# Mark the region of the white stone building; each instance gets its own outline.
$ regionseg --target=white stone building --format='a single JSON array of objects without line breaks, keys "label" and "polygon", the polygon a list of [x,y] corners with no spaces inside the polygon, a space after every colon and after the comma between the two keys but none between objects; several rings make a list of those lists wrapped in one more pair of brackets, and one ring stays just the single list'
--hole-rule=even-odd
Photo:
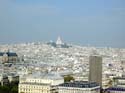
[{"label": "white stone building", "polygon": [[46,73],[48,74],[34,73],[36,74],[32,74],[32,75],[20,78],[19,87],[19,93],[57,93],[57,86],[55,85],[58,85],[62,83],[64,83],[64,81],[63,77],[62,77],[55,73]]}]

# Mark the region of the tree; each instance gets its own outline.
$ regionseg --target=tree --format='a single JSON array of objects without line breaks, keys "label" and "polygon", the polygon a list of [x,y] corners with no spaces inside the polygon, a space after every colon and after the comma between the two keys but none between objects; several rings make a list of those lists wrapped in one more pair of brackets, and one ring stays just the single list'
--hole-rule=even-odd
[{"label": "tree", "polygon": [[108,85],[110,88],[113,84],[113,80],[109,80]]},{"label": "tree", "polygon": [[75,80],[74,77],[70,76],[72,75],[66,75],[68,76],[64,76],[64,82],[70,82],[72,79],[74,81]]},{"label": "tree", "polygon": [[8,85],[0,86],[0,93],[18,93],[18,85],[16,84],[11,84],[13,85],[9,84]]},{"label": "tree", "polygon": [[18,93],[18,86],[13,86],[11,90],[11,93]]},{"label": "tree", "polygon": [[8,86],[0,86],[0,93],[9,93],[9,89],[10,90]]}]

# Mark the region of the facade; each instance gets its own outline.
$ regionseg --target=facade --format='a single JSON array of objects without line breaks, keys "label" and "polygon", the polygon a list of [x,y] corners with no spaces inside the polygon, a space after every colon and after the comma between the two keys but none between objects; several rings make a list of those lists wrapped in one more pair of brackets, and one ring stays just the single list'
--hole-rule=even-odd
[{"label": "facade", "polygon": [[[56,93],[56,87],[53,87],[48,84],[38,83],[21,83],[19,86],[19,93]],[[54,88],[54,89],[53,90],[53,88]]]},{"label": "facade", "polygon": [[8,52],[0,52],[0,62],[5,63],[9,63],[16,62],[18,59],[18,55],[15,53],[7,51]]},{"label": "facade", "polygon": [[7,74],[1,73],[0,76],[0,81],[1,85],[5,85],[13,83],[18,83],[19,81],[19,76],[14,74]]},{"label": "facade", "polygon": [[9,74],[8,77],[9,83],[18,82],[19,82],[19,76],[14,74]]},{"label": "facade", "polygon": [[3,74],[0,74],[0,85],[3,85],[1,86],[9,84],[9,81],[7,75]]},{"label": "facade", "polygon": [[117,77],[113,78],[114,83],[113,81],[113,86],[107,89],[106,89],[105,93],[125,93],[125,77]]},{"label": "facade", "polygon": [[96,83],[92,82],[80,81],[73,81],[75,82],[71,82],[60,84],[58,87],[58,93],[100,93],[100,86]]},{"label": "facade", "polygon": [[101,87],[102,85],[102,57],[97,55],[92,55],[94,56],[90,56],[89,59],[89,81],[92,82],[97,82]]},{"label": "facade", "polygon": [[41,73],[37,74],[38,73],[34,74],[33,75],[20,78],[19,87],[19,93],[23,92],[26,93],[57,93],[57,85],[62,84],[60,83],[64,83],[64,81],[63,77],[59,76],[60,75],[50,73],[46,74],[39,74]]},{"label": "facade", "polygon": [[114,83],[113,85],[119,87],[124,87],[125,89],[125,77],[116,77],[112,79],[114,80],[113,84]]}]

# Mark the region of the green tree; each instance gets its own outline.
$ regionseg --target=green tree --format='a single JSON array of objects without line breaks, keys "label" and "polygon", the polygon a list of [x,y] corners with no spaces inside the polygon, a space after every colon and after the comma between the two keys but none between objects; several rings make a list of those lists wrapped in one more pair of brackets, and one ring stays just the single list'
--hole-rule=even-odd
[{"label": "green tree", "polygon": [[13,86],[11,90],[11,93],[18,93],[18,86]]},{"label": "green tree", "polygon": [[73,76],[69,75],[65,76],[64,77],[64,82],[70,82],[72,79],[74,81],[75,80]]},{"label": "green tree", "polygon": [[10,90],[8,86],[0,86],[0,93],[9,93],[9,89]]},{"label": "green tree", "polygon": [[8,85],[0,86],[0,93],[18,93],[18,85],[16,84],[11,84],[13,85],[9,84]]}]

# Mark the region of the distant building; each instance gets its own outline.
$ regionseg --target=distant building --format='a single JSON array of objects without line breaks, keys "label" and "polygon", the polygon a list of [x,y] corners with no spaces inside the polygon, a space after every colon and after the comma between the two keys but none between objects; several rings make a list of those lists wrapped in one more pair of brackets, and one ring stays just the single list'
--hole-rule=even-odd
[{"label": "distant building", "polygon": [[69,82],[61,84],[58,86],[58,93],[100,93],[100,86],[96,83],[92,82],[80,81],[75,81],[73,82]]},{"label": "distant building", "polygon": [[23,93],[21,92],[28,93],[57,93],[57,85],[62,84],[60,83],[64,83],[64,81],[63,77],[59,76],[58,74],[52,73],[43,74],[39,73],[35,73],[37,74],[34,74],[20,78],[19,87],[19,93]]},{"label": "distant building", "polygon": [[12,52],[7,51],[5,52],[0,52],[0,61],[3,63],[12,63],[17,61],[18,59],[18,55],[17,54]]},{"label": "distant building", "polygon": [[63,43],[62,39],[59,37],[61,36],[58,37],[56,42],[51,41],[47,43],[47,44],[57,48],[68,48],[72,46],[70,45],[65,44],[67,43]]},{"label": "distant building", "polygon": [[61,39],[60,36],[59,36],[56,42],[57,45],[63,45],[64,44]]},{"label": "distant building", "polygon": [[102,57],[98,55],[93,55],[89,57],[89,81],[92,82],[97,82],[101,87],[102,85]]}]

